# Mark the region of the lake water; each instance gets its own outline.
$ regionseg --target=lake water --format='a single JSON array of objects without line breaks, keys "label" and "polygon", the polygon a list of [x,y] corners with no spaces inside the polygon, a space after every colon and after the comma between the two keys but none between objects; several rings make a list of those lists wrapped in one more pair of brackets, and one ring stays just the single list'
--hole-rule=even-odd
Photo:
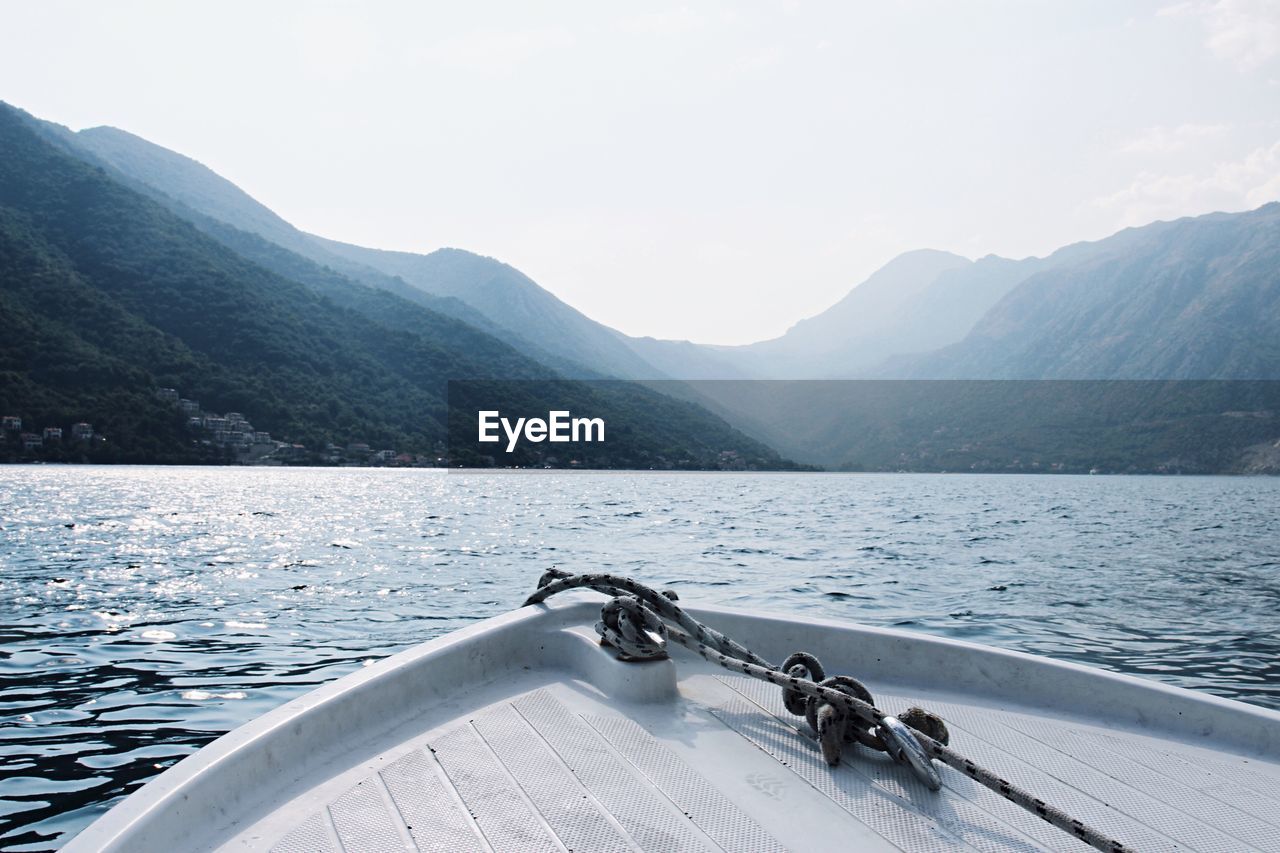
[{"label": "lake water", "polygon": [[221,733],[329,679],[395,651],[519,605],[544,569],[611,570],[679,590],[684,602],[725,604],[897,626],[1089,663],[1280,708],[1280,479],[921,475],[593,473],[494,473],[337,469],[0,467],[0,819],[0,849],[53,850],[116,800]]}]

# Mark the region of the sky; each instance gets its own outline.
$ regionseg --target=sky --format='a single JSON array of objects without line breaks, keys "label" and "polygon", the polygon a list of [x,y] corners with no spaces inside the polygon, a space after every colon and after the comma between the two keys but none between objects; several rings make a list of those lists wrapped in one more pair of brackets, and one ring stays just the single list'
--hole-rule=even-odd
[{"label": "sky", "polygon": [[1021,258],[1151,221],[1220,210],[1246,210],[1280,198],[1280,0],[1086,0],[983,2],[544,2],[69,2],[0,4],[0,99],[72,128],[114,125],[201,161],[305,231],[370,246],[424,252],[451,245],[504,260],[591,317],[630,334],[734,345],[777,336],[798,320],[822,311],[899,252],[919,247]]}]

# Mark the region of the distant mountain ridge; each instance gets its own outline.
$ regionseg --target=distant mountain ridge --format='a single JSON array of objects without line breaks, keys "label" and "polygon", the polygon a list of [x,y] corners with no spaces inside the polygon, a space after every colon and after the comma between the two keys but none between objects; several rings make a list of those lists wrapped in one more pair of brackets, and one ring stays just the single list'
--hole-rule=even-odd
[{"label": "distant mountain ridge", "polygon": [[719,347],[715,350],[729,362],[745,368],[749,373],[766,378],[846,378],[879,362],[886,347],[906,347],[908,351],[931,348],[958,340],[968,328],[948,329],[947,316],[935,319],[930,311],[912,311],[912,306],[928,308],[929,300],[922,298],[937,288],[940,277],[971,267],[972,262],[952,253],[933,250],[917,250],[899,255],[829,308],[814,317],[799,321],[779,338],[739,347]]},{"label": "distant mountain ridge", "polygon": [[[50,136],[121,173],[221,240],[251,252],[249,234],[352,280],[396,294],[501,337],[518,350],[566,376],[699,379],[778,378],[1254,378],[1280,375],[1280,361],[1268,341],[1279,338],[1271,254],[1279,241],[1267,213],[1219,214],[1128,229],[1102,240],[1067,246],[1043,258],[1007,259],[992,255],[973,261],[939,250],[910,251],[889,262],[830,308],[796,324],[779,338],[743,346],[715,346],[628,336],[586,317],[508,264],[459,249],[442,249],[424,255],[360,247],[303,233],[227,181],[193,160],[111,127],[74,132],[48,124]],[[1232,253],[1246,253],[1246,268],[1230,271]],[[1179,243],[1183,235],[1208,235],[1216,237]],[[269,265],[271,254],[258,245],[260,262]]]},{"label": "distant mountain ridge", "polygon": [[627,346],[614,331],[578,312],[509,264],[460,249],[444,248],[425,255],[374,249],[313,237],[325,250],[403,280],[426,292],[464,302],[513,335],[586,370],[581,372],[625,378],[655,378],[663,375]]},{"label": "distant mountain ridge", "polygon": [[715,348],[719,355],[753,375],[768,378],[1015,379],[1280,379],[1280,202],[1253,211],[1203,215],[1127,229],[1102,240],[1068,245],[1043,258],[1012,260],[992,255],[972,262],[951,254],[926,250],[900,255],[820,315],[798,323],[781,338],[741,347]]},{"label": "distant mountain ridge", "polygon": [[132,187],[155,197],[185,218],[197,219],[202,227],[209,220],[252,233],[363,284],[391,292],[480,327],[487,323],[483,315],[461,302],[427,294],[397,278],[326,251],[317,239],[300,231],[227,180],[196,161],[113,127],[97,127],[75,132],[54,123],[33,119],[36,127],[75,156],[109,168]]},{"label": "distant mountain ridge", "polygon": [[991,307],[963,340],[935,352],[892,360],[881,367],[879,376],[896,378],[1117,379],[1280,379],[1280,202],[1241,214],[1207,214],[1126,230],[1102,241],[1064,248]]},{"label": "distant mountain ridge", "polygon": [[656,378],[664,375],[629,347],[624,336],[582,315],[514,268],[497,260],[458,249],[440,249],[425,255],[365,248],[302,232],[221,176],[194,160],[116,128],[100,127],[75,132],[49,123],[48,132],[63,143],[97,159],[171,203],[179,215],[203,217],[249,232],[353,279],[414,300],[490,331],[502,330],[512,345],[570,375]]}]

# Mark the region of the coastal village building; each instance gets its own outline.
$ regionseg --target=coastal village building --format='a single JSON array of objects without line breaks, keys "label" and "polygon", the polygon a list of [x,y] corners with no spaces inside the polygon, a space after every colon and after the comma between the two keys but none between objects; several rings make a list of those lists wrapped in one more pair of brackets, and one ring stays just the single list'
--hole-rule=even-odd
[{"label": "coastal village building", "polygon": [[[198,401],[181,397],[177,388],[156,388],[153,392],[158,399],[167,401],[186,415],[187,428],[198,435],[201,444],[221,447],[233,452],[235,461],[245,464],[280,464],[305,462],[317,458],[331,464],[371,464],[432,466],[444,464],[444,460],[421,456],[417,457],[390,449],[374,452],[367,442],[352,441],[345,446],[330,442],[316,458],[304,445],[275,440],[270,432],[256,429],[242,412],[220,414],[202,410]],[[91,430],[86,437],[92,437]]]},{"label": "coastal village building", "polygon": [[[243,464],[280,465],[318,461],[336,465],[384,465],[404,467],[439,467],[448,465],[442,442],[437,444],[436,455],[415,455],[392,449],[373,450],[367,442],[353,441],[344,445],[330,441],[322,452],[314,453],[305,446],[274,439],[269,431],[256,429],[242,412],[228,412],[223,415],[202,410],[198,401],[181,397],[177,388],[155,388],[152,392],[157,399],[167,402],[186,416],[186,426],[198,443],[228,450],[228,460]],[[44,448],[60,445],[64,442],[95,443],[106,442],[106,436],[98,435],[90,422],[77,422],[68,431],[58,426],[46,426],[40,433],[24,432],[22,416],[6,414],[0,421],[0,443],[20,447],[24,453],[38,453]]]}]

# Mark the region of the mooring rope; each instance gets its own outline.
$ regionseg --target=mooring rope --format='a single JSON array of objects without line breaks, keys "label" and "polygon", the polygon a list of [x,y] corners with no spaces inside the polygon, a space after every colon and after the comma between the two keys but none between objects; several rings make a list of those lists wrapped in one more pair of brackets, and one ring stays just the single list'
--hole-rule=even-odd
[{"label": "mooring rope", "polygon": [[665,641],[673,641],[721,667],[777,685],[783,690],[784,704],[791,713],[805,716],[820,742],[825,761],[837,765],[843,745],[855,742],[890,753],[898,762],[909,764],[929,787],[938,790],[938,775],[926,757],[922,768],[912,753],[933,757],[1090,846],[1108,853],[1124,853],[1132,849],[949,748],[949,733],[940,717],[915,707],[894,718],[875,707],[872,696],[860,682],[848,676],[827,677],[817,657],[801,651],[790,656],[779,668],[730,638],[696,620],[675,603],[677,596],[671,591],[661,592],[625,577],[601,573],[574,575],[553,568],[541,577],[538,590],[525,601],[525,605],[537,604],[562,591],[587,588],[612,597],[605,605],[596,629],[604,641],[619,651],[625,660],[648,660],[666,657]]}]

